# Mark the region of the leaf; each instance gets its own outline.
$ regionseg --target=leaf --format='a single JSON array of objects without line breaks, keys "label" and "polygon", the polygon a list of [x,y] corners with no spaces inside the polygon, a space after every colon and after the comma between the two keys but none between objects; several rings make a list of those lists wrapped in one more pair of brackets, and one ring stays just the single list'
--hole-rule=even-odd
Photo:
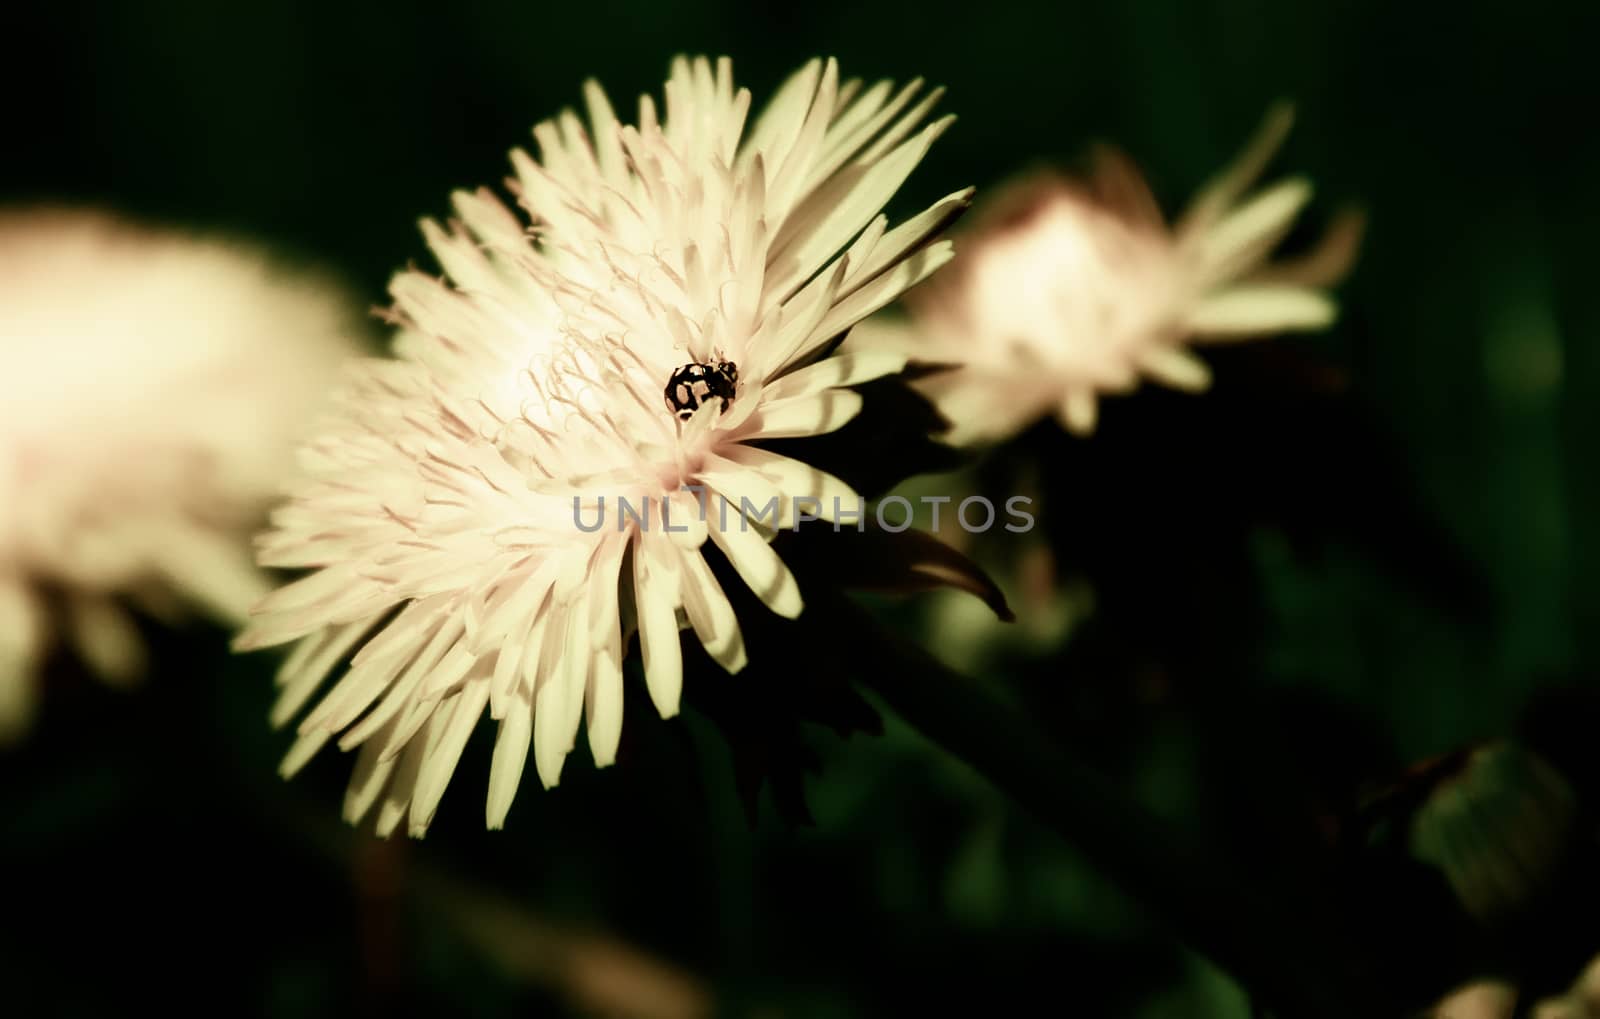
[{"label": "leaf", "polygon": [[721,554],[708,549],[707,558],[737,612],[749,655],[749,664],[735,676],[715,664],[694,639],[684,639],[684,702],[714,723],[732,753],[736,784],[752,827],[756,822],[762,792],[770,788],[778,814],[790,824],[810,826],[813,822],[804,793],[805,776],[818,774],[823,763],[806,735],[806,726],[823,725],[843,739],[858,733],[875,736],[882,734],[882,719],[851,682],[853,645],[832,638],[821,618],[803,612],[797,620],[782,619],[766,608],[740,583]]},{"label": "leaf", "polygon": [[1514,743],[1500,742],[1473,751],[1456,773],[1438,781],[1411,823],[1409,845],[1414,856],[1441,869],[1466,910],[1483,924],[1498,924],[1527,911],[1551,889],[1567,864],[1573,845],[1578,802],[1568,781],[1540,756]]}]

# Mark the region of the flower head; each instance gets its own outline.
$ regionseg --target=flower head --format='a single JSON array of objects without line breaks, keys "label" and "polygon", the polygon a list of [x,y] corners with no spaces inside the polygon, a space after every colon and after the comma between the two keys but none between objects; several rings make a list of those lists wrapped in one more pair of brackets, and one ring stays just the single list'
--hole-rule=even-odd
[{"label": "flower head", "polygon": [[1353,218],[1334,230],[1320,251],[1295,265],[1265,263],[1311,195],[1309,183],[1295,178],[1246,194],[1290,127],[1289,111],[1277,109],[1241,158],[1200,193],[1177,223],[1169,228],[1136,168],[1112,151],[1100,151],[1094,172],[1082,181],[1051,173],[1018,183],[994,199],[964,245],[962,259],[934,285],[919,292],[910,322],[874,319],[852,335],[846,350],[900,350],[922,361],[958,366],[925,379],[921,386],[953,424],[947,440],[962,444],[1003,440],[1052,412],[1074,433],[1089,433],[1095,425],[1099,395],[1130,391],[1145,377],[1185,390],[1202,390],[1211,382],[1208,367],[1186,348],[1191,343],[1225,342],[1283,331],[1322,328],[1334,319],[1334,305],[1321,288],[1348,269],[1360,229]]},{"label": "flower head", "polygon": [[315,278],[284,276],[258,252],[229,244],[152,231],[87,211],[40,210],[0,214],[0,735],[16,735],[32,714],[38,666],[58,632],[93,669],[111,681],[136,677],[144,655],[136,628],[121,604],[126,598],[160,612],[185,601],[233,624],[268,587],[249,557],[249,538],[292,460],[293,444],[305,419],[318,410],[318,379],[330,382],[340,360],[354,350],[360,322],[339,290]]},{"label": "flower head", "polygon": [[771,611],[790,617],[802,611],[802,592],[768,540],[801,511],[825,519],[856,510],[857,496],[839,479],[758,443],[830,433],[861,408],[851,385],[900,370],[905,358],[892,352],[831,356],[837,337],[947,261],[951,247],[932,238],[969,200],[961,191],[891,230],[880,211],[950,120],[920,126],[939,93],[840,80],[834,61],[814,61],[792,77],[748,129],[749,92],[734,89],[729,61],[675,61],[662,110],[644,96],[637,126],[622,126],[599,86],[587,85],[588,123],[569,111],[533,129],[539,156],[513,152],[514,190],[533,230],[487,191],[454,195],[455,222],[422,226],[447,280],[409,272],[395,278],[396,359],[364,363],[352,373],[339,420],[305,450],[306,479],[263,540],[263,562],[316,571],[265,599],[239,646],[300,642],[282,668],[278,723],[296,715],[350,651],[351,667],[301,723],[284,769],[291,773],[328,741],[361,750],[345,808],[353,822],[378,805],[378,830],[426,831],[470,733],[485,710],[499,722],[489,786],[487,823],[502,825],[530,752],[543,785],[555,785],[584,716],[593,759],[611,764],[621,735],[623,649],[637,630],[649,694],[663,717],[677,712],[682,680],[679,626],[689,626],[715,661],[735,672],[747,661],[738,619],[704,554],[708,540]]}]

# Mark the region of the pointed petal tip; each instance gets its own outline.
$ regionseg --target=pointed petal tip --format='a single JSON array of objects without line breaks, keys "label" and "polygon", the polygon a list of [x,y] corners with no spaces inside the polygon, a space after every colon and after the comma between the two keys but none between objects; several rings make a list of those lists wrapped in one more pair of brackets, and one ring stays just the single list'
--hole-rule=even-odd
[{"label": "pointed petal tip", "polygon": [[492,793],[485,803],[485,820],[486,830],[494,831],[503,830],[506,823],[513,800],[513,796],[496,795]]},{"label": "pointed petal tip", "polygon": [[381,806],[376,820],[374,829],[378,837],[386,840],[390,838],[408,812],[409,804],[387,799]]},{"label": "pointed petal tip", "polygon": [[774,612],[783,618],[790,619],[796,619],[801,615],[804,609],[804,599],[795,587],[792,596],[785,597],[777,604],[772,607]]},{"label": "pointed petal tip", "polygon": [[290,779],[304,767],[326,744],[329,738],[326,733],[313,733],[309,735],[303,735],[296,739],[281,761],[278,770],[281,777],[286,780]]},{"label": "pointed petal tip", "polygon": [[246,629],[232,638],[229,645],[232,653],[247,653],[262,649],[268,646],[254,629]]}]

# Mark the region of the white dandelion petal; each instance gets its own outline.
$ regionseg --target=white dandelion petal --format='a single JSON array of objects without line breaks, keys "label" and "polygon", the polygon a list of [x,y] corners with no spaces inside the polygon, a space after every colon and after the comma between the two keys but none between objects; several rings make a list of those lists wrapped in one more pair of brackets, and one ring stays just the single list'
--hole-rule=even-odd
[{"label": "white dandelion petal", "polygon": [[[318,640],[303,641],[296,649],[299,660],[287,662],[278,677],[280,692],[269,717],[275,726],[282,726],[299,713],[330,672],[371,628],[370,621],[363,620],[322,631]],[[302,656],[298,655],[303,648],[308,652]]]},{"label": "white dandelion petal", "polygon": [[1058,413],[1059,422],[1068,430],[1078,435],[1087,435],[1093,432],[1097,422],[1098,410],[1095,394],[1091,389],[1080,387],[1068,389],[1063,396]]},{"label": "white dandelion petal", "polygon": [[603,767],[614,763],[620,743],[622,723],[623,689],[620,630],[614,630],[607,638],[607,647],[594,655],[585,692],[586,729],[593,758],[597,765]]},{"label": "white dandelion petal", "polygon": [[[519,694],[516,702],[499,722],[492,758],[486,809],[486,826],[491,829],[503,828],[516,792],[521,782],[532,737],[532,706],[523,695]],[[349,820],[356,821],[366,812],[362,810]]]},{"label": "white dandelion petal", "polygon": [[467,742],[481,716],[488,697],[488,681],[480,679],[465,686],[458,692],[440,702],[434,709],[433,716],[445,720],[440,732],[439,742],[431,747],[420,768],[409,817],[413,830],[423,832],[432,820]]},{"label": "white dandelion petal", "polygon": [[1312,197],[1311,184],[1303,179],[1291,179],[1272,186],[1226,215],[1204,234],[1192,235],[1193,258],[1201,264],[1196,270],[1197,286],[1204,287],[1218,285],[1245,275],[1261,263],[1292,227],[1295,219]]},{"label": "white dandelion petal", "polygon": [[1154,346],[1139,352],[1135,364],[1144,374],[1156,381],[1175,389],[1193,392],[1199,392],[1208,388],[1211,382],[1211,373],[1207,364],[1182,347],[1168,347]]},{"label": "white dandelion petal", "polygon": [[814,395],[828,389],[846,387],[898,373],[904,368],[908,360],[905,354],[889,351],[856,351],[829,358],[790,373],[777,381],[769,388],[769,399],[774,401]]},{"label": "white dandelion petal", "polygon": [[1177,232],[1185,236],[1203,234],[1234,205],[1260,177],[1287,137],[1293,126],[1294,112],[1291,105],[1279,102],[1269,109],[1256,133],[1247,143],[1240,155],[1197,193],[1178,221]]},{"label": "white dandelion petal", "polygon": [[655,542],[642,542],[633,549],[634,580],[641,654],[649,693],[658,712],[664,719],[676,715],[679,709],[683,675],[681,650],[676,613],[682,599],[677,566],[674,558],[657,555]]},{"label": "white dandelion petal", "polygon": [[380,753],[384,740],[376,739],[363,746],[358,754],[351,779],[346,791],[342,816],[350,823],[356,823],[366,816],[386,791],[398,763],[394,758],[383,760]]},{"label": "white dandelion petal", "polygon": [[806,64],[752,121],[750,93],[735,87],[729,61],[674,60],[662,103],[642,97],[635,126],[622,124],[599,85],[585,84],[586,119],[567,112],[533,129],[537,154],[513,153],[514,193],[529,225],[486,190],[454,195],[455,222],[423,225],[445,277],[401,273],[391,288],[399,324],[392,364],[371,363],[349,372],[336,419],[302,452],[302,476],[261,543],[262,560],[316,571],[264,599],[237,644],[242,648],[297,642],[274,720],[282,722],[320,689],[331,662],[351,652],[350,665],[300,723],[295,763],[321,737],[360,753],[344,811],[350,820],[375,816],[379,832],[427,830],[474,724],[485,712],[498,722],[484,818],[501,828],[530,760],[541,785],[555,786],[583,728],[595,763],[613,763],[623,734],[623,655],[637,631],[649,697],[663,717],[680,710],[684,664],[679,631],[685,624],[713,660],[735,673],[748,661],[739,619],[707,557],[720,560],[774,613],[792,618],[804,609],[797,581],[770,544],[775,525],[792,521],[797,498],[855,509],[856,494],[835,477],[754,444],[835,431],[859,413],[862,397],[850,387],[904,368],[897,355],[826,356],[829,342],[935,270],[950,254],[935,237],[971,199],[961,190],[896,226],[881,212],[950,121],[926,122],[938,92],[843,80],[834,60]]},{"label": "white dandelion petal", "polygon": [[0,723],[0,740],[15,738],[31,719],[37,695],[32,676],[45,634],[42,608],[24,584],[0,576],[0,671]]},{"label": "white dandelion petal", "polygon": [[145,664],[145,649],[133,618],[112,599],[101,595],[73,590],[66,597],[66,629],[73,648],[94,673],[113,684],[126,684],[143,673]]},{"label": "white dandelion petal", "polygon": [[712,528],[711,537],[752,591],[774,612],[786,618],[796,618],[804,606],[795,578],[762,534],[748,523],[736,507],[731,507],[725,498],[718,497],[718,512],[726,518],[732,517],[727,526]]},{"label": "white dandelion petal", "polygon": [[1184,320],[1189,329],[1197,335],[1220,338],[1249,338],[1268,332],[1284,330],[1309,330],[1327,327],[1335,320],[1337,309],[1332,299],[1320,291],[1304,287],[1262,284],[1233,287],[1209,297],[1195,306]]},{"label": "white dandelion petal", "polygon": [[434,714],[429,716],[421,736],[409,743],[399,758],[391,758],[394,766],[378,806],[375,829],[379,835],[388,838],[408,815],[423,762],[430,750],[430,743],[436,742],[438,732],[442,732],[445,722],[441,715]]},{"label": "white dandelion petal", "polygon": [[314,731],[299,735],[279,765],[279,772],[282,777],[287,778],[294,776],[324,747],[331,738],[331,734],[325,731]]},{"label": "white dandelion petal", "polygon": [[[1100,397],[1134,389],[1143,378],[1192,392],[1209,387],[1210,368],[1187,348],[1192,344],[1255,338],[1279,332],[1326,328],[1335,318],[1335,306],[1322,289],[1348,270],[1359,237],[1360,220],[1348,217],[1334,226],[1327,243],[1296,263],[1269,264],[1268,259],[1311,198],[1310,184],[1295,177],[1249,193],[1293,122],[1288,107],[1277,107],[1238,160],[1199,193],[1175,227],[1168,228],[1138,170],[1116,153],[1101,152],[1096,173],[1081,181],[1053,176],[1030,180],[991,200],[988,225],[975,227],[958,267],[918,294],[907,323],[869,321],[845,342],[846,352],[895,352],[919,361],[954,366],[917,383],[951,424],[945,440],[960,445],[1000,442],[1051,413],[1073,434],[1089,435],[1096,426]],[[836,313],[871,314],[857,303],[871,287],[863,287],[835,305]],[[898,263],[892,273],[913,273],[919,259],[937,259],[938,244]],[[937,206],[923,215],[937,223]]]},{"label": "white dandelion petal", "polygon": [[853,390],[829,390],[819,394],[782,399],[763,406],[751,428],[765,438],[807,437],[829,433],[843,427],[859,413],[863,405],[863,398]]},{"label": "white dandelion petal", "polygon": [[917,285],[953,258],[955,246],[947,241],[940,241],[920,250],[851,294],[834,307],[814,334],[818,343],[834,338],[856,322],[881,309],[907,290]]},{"label": "white dandelion petal", "polygon": [[764,474],[748,470],[726,458],[714,455],[708,457],[700,473],[700,480],[727,505],[747,517],[771,518],[767,526],[783,526],[785,491],[778,483]]},{"label": "white dandelion petal", "polygon": [[[59,642],[108,683],[128,684],[143,675],[146,653],[131,607],[174,620],[193,610],[233,626],[270,587],[250,556],[250,540],[292,464],[307,421],[322,412],[342,360],[358,351],[361,305],[331,282],[275,264],[266,254],[242,245],[135,225],[95,210],[37,209],[0,212],[0,742],[22,735],[40,699],[41,662]],[[45,587],[61,594],[47,601],[37,595]]]},{"label": "white dandelion petal", "polygon": [[[778,527],[792,526],[792,513],[805,512],[818,519],[834,521],[841,515],[859,511],[860,496],[842,480],[801,461],[754,446],[742,446],[728,450],[728,461],[747,469],[742,472],[745,478],[759,478],[766,490],[780,492]],[[762,500],[756,506],[765,507],[768,501]]]}]

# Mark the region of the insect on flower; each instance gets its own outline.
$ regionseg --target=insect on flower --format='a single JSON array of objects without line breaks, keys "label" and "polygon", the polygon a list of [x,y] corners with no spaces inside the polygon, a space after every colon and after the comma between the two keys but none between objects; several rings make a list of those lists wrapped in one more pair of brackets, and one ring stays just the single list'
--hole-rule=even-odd
[{"label": "insect on flower", "polygon": [[676,369],[669,378],[664,394],[668,408],[681,420],[687,421],[704,402],[711,398],[721,398],[725,408],[735,395],[738,379],[738,365],[716,357],[709,363],[693,362]]}]

